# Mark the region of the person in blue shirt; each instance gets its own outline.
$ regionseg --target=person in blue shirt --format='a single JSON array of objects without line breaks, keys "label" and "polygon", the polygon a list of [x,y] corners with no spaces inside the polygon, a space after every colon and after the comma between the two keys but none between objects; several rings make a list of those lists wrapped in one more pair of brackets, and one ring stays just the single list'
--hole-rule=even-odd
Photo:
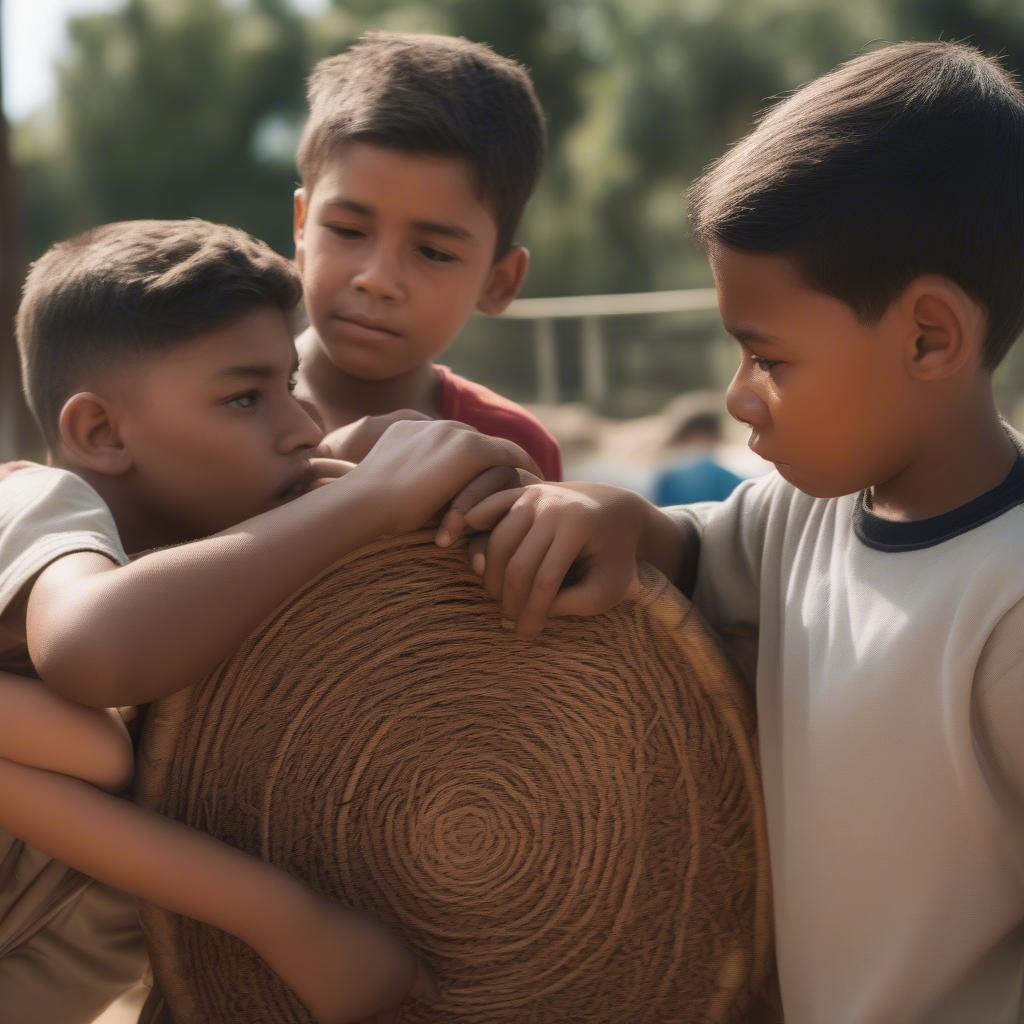
[{"label": "person in blue shirt", "polygon": [[674,462],[657,473],[653,483],[653,502],[661,507],[711,500],[724,500],[743,479],[720,464],[714,457],[714,448],[722,441],[721,418],[717,413],[705,411],[693,414],[682,421],[669,442],[675,454]]}]

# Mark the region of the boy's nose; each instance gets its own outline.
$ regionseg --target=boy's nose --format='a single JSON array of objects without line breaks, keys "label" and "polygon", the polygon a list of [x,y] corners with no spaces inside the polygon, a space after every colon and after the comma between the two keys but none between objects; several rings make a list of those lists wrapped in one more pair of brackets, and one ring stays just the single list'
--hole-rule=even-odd
[{"label": "boy's nose", "polygon": [[733,418],[752,427],[764,426],[768,411],[766,404],[748,384],[742,365],[736,372],[726,392],[726,408]]},{"label": "boy's nose", "polygon": [[281,439],[281,446],[284,451],[289,452],[301,449],[312,449],[318,446],[324,435],[324,430],[317,421],[297,399],[292,398],[289,421],[282,432]]},{"label": "boy's nose", "polygon": [[355,289],[363,292],[375,299],[395,299],[401,296],[401,277],[399,263],[396,257],[378,247],[369,256],[366,262],[352,279],[352,284]]}]

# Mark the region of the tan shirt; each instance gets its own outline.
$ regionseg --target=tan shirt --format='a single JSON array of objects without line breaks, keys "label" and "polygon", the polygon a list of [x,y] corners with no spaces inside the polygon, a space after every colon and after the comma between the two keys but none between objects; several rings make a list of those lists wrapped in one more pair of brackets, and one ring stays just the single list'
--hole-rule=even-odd
[{"label": "tan shirt", "polygon": [[[890,528],[861,507],[859,495],[823,501],[802,494],[775,474],[742,484],[728,501],[673,509],[695,522],[702,540],[695,601],[716,628],[732,636],[759,635],[756,676],[759,735],[773,877],[779,969],[787,1024],[1019,1024],[1024,1018],[1024,504],[1024,462],[1018,462],[1016,490],[1003,495],[1003,511],[983,522],[984,502],[973,513]],[[923,547],[903,542],[929,536]]]},{"label": "tan shirt", "polygon": [[[95,883],[0,829],[0,1024],[85,1024],[144,973],[146,960],[134,904],[125,894]],[[0,481],[0,615],[40,571],[57,558],[78,551],[97,551],[121,565],[127,561],[108,507],[90,486],[71,473],[45,467],[21,469]],[[0,670],[32,674],[23,631],[8,626],[0,630]]]}]

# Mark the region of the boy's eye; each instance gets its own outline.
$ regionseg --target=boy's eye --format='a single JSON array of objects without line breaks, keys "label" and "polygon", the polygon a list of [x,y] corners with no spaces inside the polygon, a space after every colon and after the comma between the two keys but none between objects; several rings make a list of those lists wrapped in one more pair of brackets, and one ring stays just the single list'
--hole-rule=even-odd
[{"label": "boy's eye", "polygon": [[770,371],[781,363],[779,360],[771,360],[761,357],[751,355],[751,363],[758,369],[764,371]]},{"label": "boy's eye", "polygon": [[250,409],[255,405],[258,396],[257,392],[252,391],[226,399],[225,404],[232,407],[240,409]]},{"label": "boy's eye", "polygon": [[364,237],[364,232],[355,228],[338,225],[326,224],[327,229],[339,237],[346,239],[359,239]]},{"label": "boy's eye", "polygon": [[435,248],[431,246],[420,246],[419,251],[425,258],[433,262],[444,263],[454,262],[457,258],[451,254]]}]

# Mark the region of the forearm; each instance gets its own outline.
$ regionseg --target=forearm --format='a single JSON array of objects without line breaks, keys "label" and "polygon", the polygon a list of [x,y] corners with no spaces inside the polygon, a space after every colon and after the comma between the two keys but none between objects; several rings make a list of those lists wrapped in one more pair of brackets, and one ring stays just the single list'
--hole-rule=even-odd
[{"label": "forearm", "polygon": [[329,564],[380,534],[379,505],[355,478],[327,485],[293,502],[206,539],[149,554],[126,566],[72,581],[61,578],[63,560],[49,567],[33,589],[28,608],[28,634],[32,661],[47,684],[68,697],[97,707],[144,703],[195,683],[233,651],[276,605]]},{"label": "forearm", "polygon": [[0,672],[0,756],[25,766],[45,769],[78,778],[114,792],[122,791],[130,784],[133,772],[133,751],[126,728],[115,710],[86,707],[68,700],[48,690],[41,682]]},{"label": "forearm", "polygon": [[32,846],[90,877],[171,911],[208,923],[256,944],[267,920],[280,917],[302,891],[300,886],[277,869],[213,838],[72,778],[0,759],[0,826]]}]

